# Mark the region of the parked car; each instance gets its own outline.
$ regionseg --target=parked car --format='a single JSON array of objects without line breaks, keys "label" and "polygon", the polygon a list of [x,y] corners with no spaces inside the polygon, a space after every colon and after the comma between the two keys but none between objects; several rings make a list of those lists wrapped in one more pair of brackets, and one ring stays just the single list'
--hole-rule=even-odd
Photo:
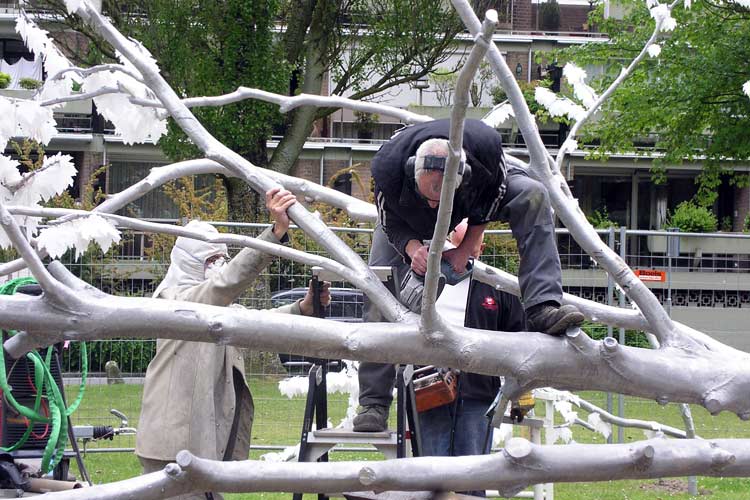
[{"label": "parked car", "polygon": [[[323,317],[337,321],[346,322],[363,322],[363,314],[364,296],[360,290],[349,288],[330,288],[331,302],[329,306],[324,308]],[[310,366],[304,363],[312,363],[315,359],[299,355],[279,353],[279,358],[289,374],[305,374]],[[303,298],[307,292],[306,286],[287,290],[278,291],[271,296],[271,307],[277,307],[288,304]],[[329,371],[340,371],[343,367],[340,360],[329,360]]]}]

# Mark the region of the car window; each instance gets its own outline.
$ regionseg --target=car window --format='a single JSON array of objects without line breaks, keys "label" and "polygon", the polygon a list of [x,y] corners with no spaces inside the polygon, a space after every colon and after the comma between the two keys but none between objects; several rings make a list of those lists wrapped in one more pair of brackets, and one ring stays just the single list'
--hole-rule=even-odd
[{"label": "car window", "polygon": [[[325,316],[335,319],[340,319],[349,321],[354,320],[360,320],[363,316],[363,295],[359,290],[349,289],[331,290],[331,304],[324,312]],[[277,307],[291,303],[304,297],[306,290],[289,290],[278,292],[271,297],[271,307]]]}]

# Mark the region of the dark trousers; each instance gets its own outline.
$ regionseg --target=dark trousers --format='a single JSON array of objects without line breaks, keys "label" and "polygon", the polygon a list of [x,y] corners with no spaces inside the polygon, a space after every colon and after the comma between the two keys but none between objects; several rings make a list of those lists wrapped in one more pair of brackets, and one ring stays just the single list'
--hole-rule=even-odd
[{"label": "dark trousers", "polygon": [[[500,220],[509,222],[518,248],[520,263],[518,276],[522,299],[525,309],[546,301],[561,303],[563,293],[560,262],[557,250],[552,213],[546,188],[539,182],[531,179],[523,170],[512,168],[508,170],[507,191],[501,203]],[[388,364],[362,362],[358,374],[360,389],[359,403],[363,406],[376,404],[386,406],[391,404],[395,377],[395,366]],[[388,240],[379,223],[374,232],[369,262],[370,266],[397,266],[400,276],[404,276],[409,267]],[[381,321],[381,316],[365,297],[364,314],[365,321]]]},{"label": "dark trousers", "polygon": [[[419,414],[419,422],[422,440],[421,456],[460,456],[481,455],[490,453],[492,438],[492,429],[485,414],[492,402],[483,401],[459,397],[457,401],[425,411]],[[460,493],[471,496],[486,497],[485,490],[476,490]]]}]

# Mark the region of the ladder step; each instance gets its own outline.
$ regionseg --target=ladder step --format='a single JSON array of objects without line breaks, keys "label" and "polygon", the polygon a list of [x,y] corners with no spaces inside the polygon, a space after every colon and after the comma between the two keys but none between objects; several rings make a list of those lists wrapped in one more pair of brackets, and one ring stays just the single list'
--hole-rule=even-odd
[{"label": "ladder step", "polygon": [[389,430],[378,432],[354,432],[351,428],[337,429],[326,428],[314,431],[308,435],[308,442],[313,443],[352,444],[397,445],[397,435],[395,431]]}]

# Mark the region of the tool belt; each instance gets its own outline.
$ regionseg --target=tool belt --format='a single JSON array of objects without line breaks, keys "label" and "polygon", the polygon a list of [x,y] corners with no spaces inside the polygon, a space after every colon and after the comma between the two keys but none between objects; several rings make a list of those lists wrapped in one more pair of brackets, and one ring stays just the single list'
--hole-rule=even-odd
[{"label": "tool belt", "polygon": [[414,371],[413,380],[413,384],[415,395],[415,404],[418,412],[422,412],[454,402],[458,395],[458,381],[459,373],[457,370],[438,368],[431,365],[419,369]]}]

